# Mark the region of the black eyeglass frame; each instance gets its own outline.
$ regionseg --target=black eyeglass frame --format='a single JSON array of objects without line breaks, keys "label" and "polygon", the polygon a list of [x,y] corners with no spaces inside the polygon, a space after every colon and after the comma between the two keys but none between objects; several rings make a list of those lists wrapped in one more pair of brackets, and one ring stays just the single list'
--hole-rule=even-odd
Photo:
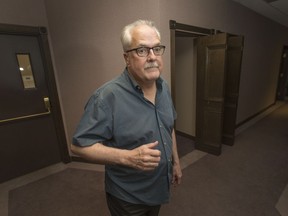
[{"label": "black eyeglass frame", "polygon": [[[140,57],[147,57],[149,54],[151,49],[152,49],[155,56],[162,56],[164,54],[165,50],[166,47],[163,45],[156,45],[158,46],[150,47],[146,47],[144,46],[132,49],[125,51],[127,53],[132,51],[136,51],[136,54]],[[139,55],[138,51],[139,49],[143,49],[144,48],[148,50],[147,55],[143,56]],[[162,48],[160,49],[164,51],[159,55],[158,54],[156,55],[154,51],[155,48],[160,48],[158,47]]]}]

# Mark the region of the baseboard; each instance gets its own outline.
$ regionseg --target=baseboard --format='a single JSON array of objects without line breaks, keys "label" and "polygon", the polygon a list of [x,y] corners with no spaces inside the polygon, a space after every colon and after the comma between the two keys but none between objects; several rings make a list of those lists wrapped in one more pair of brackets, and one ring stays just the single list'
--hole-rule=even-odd
[{"label": "baseboard", "polygon": [[278,101],[270,105],[266,108],[255,114],[245,120],[241,122],[236,125],[235,135],[237,135],[239,134],[256,123],[257,122],[265,117],[278,108],[286,102],[280,101]]},{"label": "baseboard", "polygon": [[190,139],[194,141],[195,141],[195,137],[186,133],[176,130],[176,135],[179,135]]}]

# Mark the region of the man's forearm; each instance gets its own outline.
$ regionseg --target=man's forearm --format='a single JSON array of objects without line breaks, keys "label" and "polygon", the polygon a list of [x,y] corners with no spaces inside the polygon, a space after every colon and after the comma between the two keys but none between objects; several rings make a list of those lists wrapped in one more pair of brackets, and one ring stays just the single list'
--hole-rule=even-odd
[{"label": "man's forearm", "polygon": [[159,164],[161,156],[161,152],[154,148],[158,145],[157,141],[153,143],[144,144],[137,148],[130,150],[121,149],[109,147],[104,145],[100,143],[96,143],[90,146],[85,147],[81,147],[71,144],[71,151],[75,154],[83,158],[94,162],[99,164],[108,165],[118,165],[132,167],[137,169],[146,170],[152,170],[156,168]]},{"label": "man's forearm", "polygon": [[173,164],[178,163],[176,164],[180,164],[179,156],[178,155],[177,144],[176,137],[174,129],[173,128],[172,137],[172,150]]},{"label": "man's forearm", "polygon": [[71,147],[71,152],[83,158],[96,163],[106,165],[104,164],[115,165],[124,165],[124,161],[127,156],[128,152],[127,150],[118,149],[105,146],[101,143],[97,143],[90,146],[84,147],[80,147],[72,144]]}]

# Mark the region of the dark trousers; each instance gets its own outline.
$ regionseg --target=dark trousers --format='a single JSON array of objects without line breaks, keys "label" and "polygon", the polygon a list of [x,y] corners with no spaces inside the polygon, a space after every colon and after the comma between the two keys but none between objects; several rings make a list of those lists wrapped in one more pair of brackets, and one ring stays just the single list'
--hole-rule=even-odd
[{"label": "dark trousers", "polygon": [[154,206],[150,206],[138,204],[133,204],[119,199],[115,197],[108,193],[106,193],[106,196],[107,204],[111,214],[111,216],[158,216],[160,209],[161,206],[160,205]]}]

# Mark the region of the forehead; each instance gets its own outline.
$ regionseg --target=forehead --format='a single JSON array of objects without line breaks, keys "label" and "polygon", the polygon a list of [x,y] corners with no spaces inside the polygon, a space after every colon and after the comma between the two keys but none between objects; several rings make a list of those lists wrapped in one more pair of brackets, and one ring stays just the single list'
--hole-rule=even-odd
[{"label": "forehead", "polygon": [[132,30],[131,35],[132,37],[131,46],[140,46],[138,45],[153,46],[159,44],[160,44],[160,40],[155,30],[149,26],[145,25],[141,25],[136,27]]}]

